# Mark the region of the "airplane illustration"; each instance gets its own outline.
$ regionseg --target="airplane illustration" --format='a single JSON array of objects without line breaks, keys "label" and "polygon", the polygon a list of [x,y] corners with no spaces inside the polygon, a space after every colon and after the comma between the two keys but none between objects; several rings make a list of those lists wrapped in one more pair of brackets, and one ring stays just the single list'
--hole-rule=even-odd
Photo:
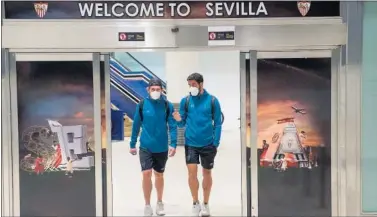
[{"label": "airplane illustration", "polygon": [[297,108],[293,106],[290,107],[294,110],[295,113],[306,114],[306,113],[305,109],[299,108]]}]

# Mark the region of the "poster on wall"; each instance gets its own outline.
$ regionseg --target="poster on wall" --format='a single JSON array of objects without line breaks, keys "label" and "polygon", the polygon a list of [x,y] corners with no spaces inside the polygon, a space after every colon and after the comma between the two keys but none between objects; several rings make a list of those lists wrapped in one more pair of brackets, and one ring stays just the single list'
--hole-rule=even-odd
[{"label": "poster on wall", "polygon": [[18,115],[19,125],[20,195],[20,209],[21,216],[92,216],[96,215],[95,200],[94,138],[93,133],[94,129],[93,114],[93,87],[92,62],[67,61],[63,62],[38,62],[17,62]]},{"label": "poster on wall", "polygon": [[[321,59],[258,59],[257,89],[258,97],[258,137],[257,142],[259,166],[258,170],[259,208],[259,214],[265,216],[287,215],[312,216],[331,216],[331,210],[331,181],[331,166],[330,162],[331,150],[331,61],[328,57]],[[289,200],[277,200],[289,195],[295,195]],[[280,201],[275,203],[271,209],[271,201],[275,201]]]},{"label": "poster on wall", "polygon": [[25,1],[5,1],[5,19],[195,19],[218,18],[257,18],[280,17],[327,17],[340,16],[340,12],[339,1],[238,1],[159,1],[90,1],[45,1],[41,2]]}]

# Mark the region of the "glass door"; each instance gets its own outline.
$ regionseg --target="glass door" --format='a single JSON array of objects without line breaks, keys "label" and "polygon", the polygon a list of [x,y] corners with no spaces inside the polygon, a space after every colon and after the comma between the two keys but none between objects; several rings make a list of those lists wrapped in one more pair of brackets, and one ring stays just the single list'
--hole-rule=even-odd
[{"label": "glass door", "polygon": [[50,215],[69,216],[103,216],[101,149],[101,127],[100,54],[76,54],[10,53],[10,78],[12,137],[11,146],[13,158],[13,215],[18,216],[46,216]]},{"label": "glass door", "polygon": [[332,206],[336,207],[336,194],[333,195],[336,190],[337,167],[332,163],[337,162],[337,156],[336,129],[333,124],[336,113],[336,76],[337,68],[333,67],[335,63],[331,58],[332,52],[305,52],[273,53],[265,53],[252,51],[248,62],[250,67],[247,71],[249,78],[247,88],[249,104],[248,115],[250,119],[250,153],[251,165],[249,189],[251,190],[251,216],[331,216],[334,211]]}]

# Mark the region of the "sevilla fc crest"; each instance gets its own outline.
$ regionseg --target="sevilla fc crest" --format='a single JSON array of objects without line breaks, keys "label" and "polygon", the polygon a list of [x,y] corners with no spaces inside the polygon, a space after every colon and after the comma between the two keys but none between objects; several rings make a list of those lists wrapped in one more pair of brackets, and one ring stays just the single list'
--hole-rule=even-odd
[{"label": "sevilla fc crest", "polygon": [[48,3],[34,3],[34,8],[38,16],[38,17],[43,18],[46,14],[48,7]]},{"label": "sevilla fc crest", "polygon": [[300,13],[302,16],[306,16],[310,9],[311,3],[310,1],[298,1],[297,4],[298,9]]}]

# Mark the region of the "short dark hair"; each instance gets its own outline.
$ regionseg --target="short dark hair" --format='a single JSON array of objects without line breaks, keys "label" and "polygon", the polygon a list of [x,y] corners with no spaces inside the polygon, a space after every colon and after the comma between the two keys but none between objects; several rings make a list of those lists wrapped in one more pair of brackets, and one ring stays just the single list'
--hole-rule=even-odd
[{"label": "short dark hair", "polygon": [[157,79],[151,79],[149,82],[149,86],[148,84],[149,87],[154,86],[158,86],[162,87],[162,83],[161,80]]},{"label": "short dark hair", "polygon": [[203,83],[204,80],[202,75],[198,73],[193,73],[189,75],[187,79],[187,81],[193,80],[197,82],[198,83]]}]

